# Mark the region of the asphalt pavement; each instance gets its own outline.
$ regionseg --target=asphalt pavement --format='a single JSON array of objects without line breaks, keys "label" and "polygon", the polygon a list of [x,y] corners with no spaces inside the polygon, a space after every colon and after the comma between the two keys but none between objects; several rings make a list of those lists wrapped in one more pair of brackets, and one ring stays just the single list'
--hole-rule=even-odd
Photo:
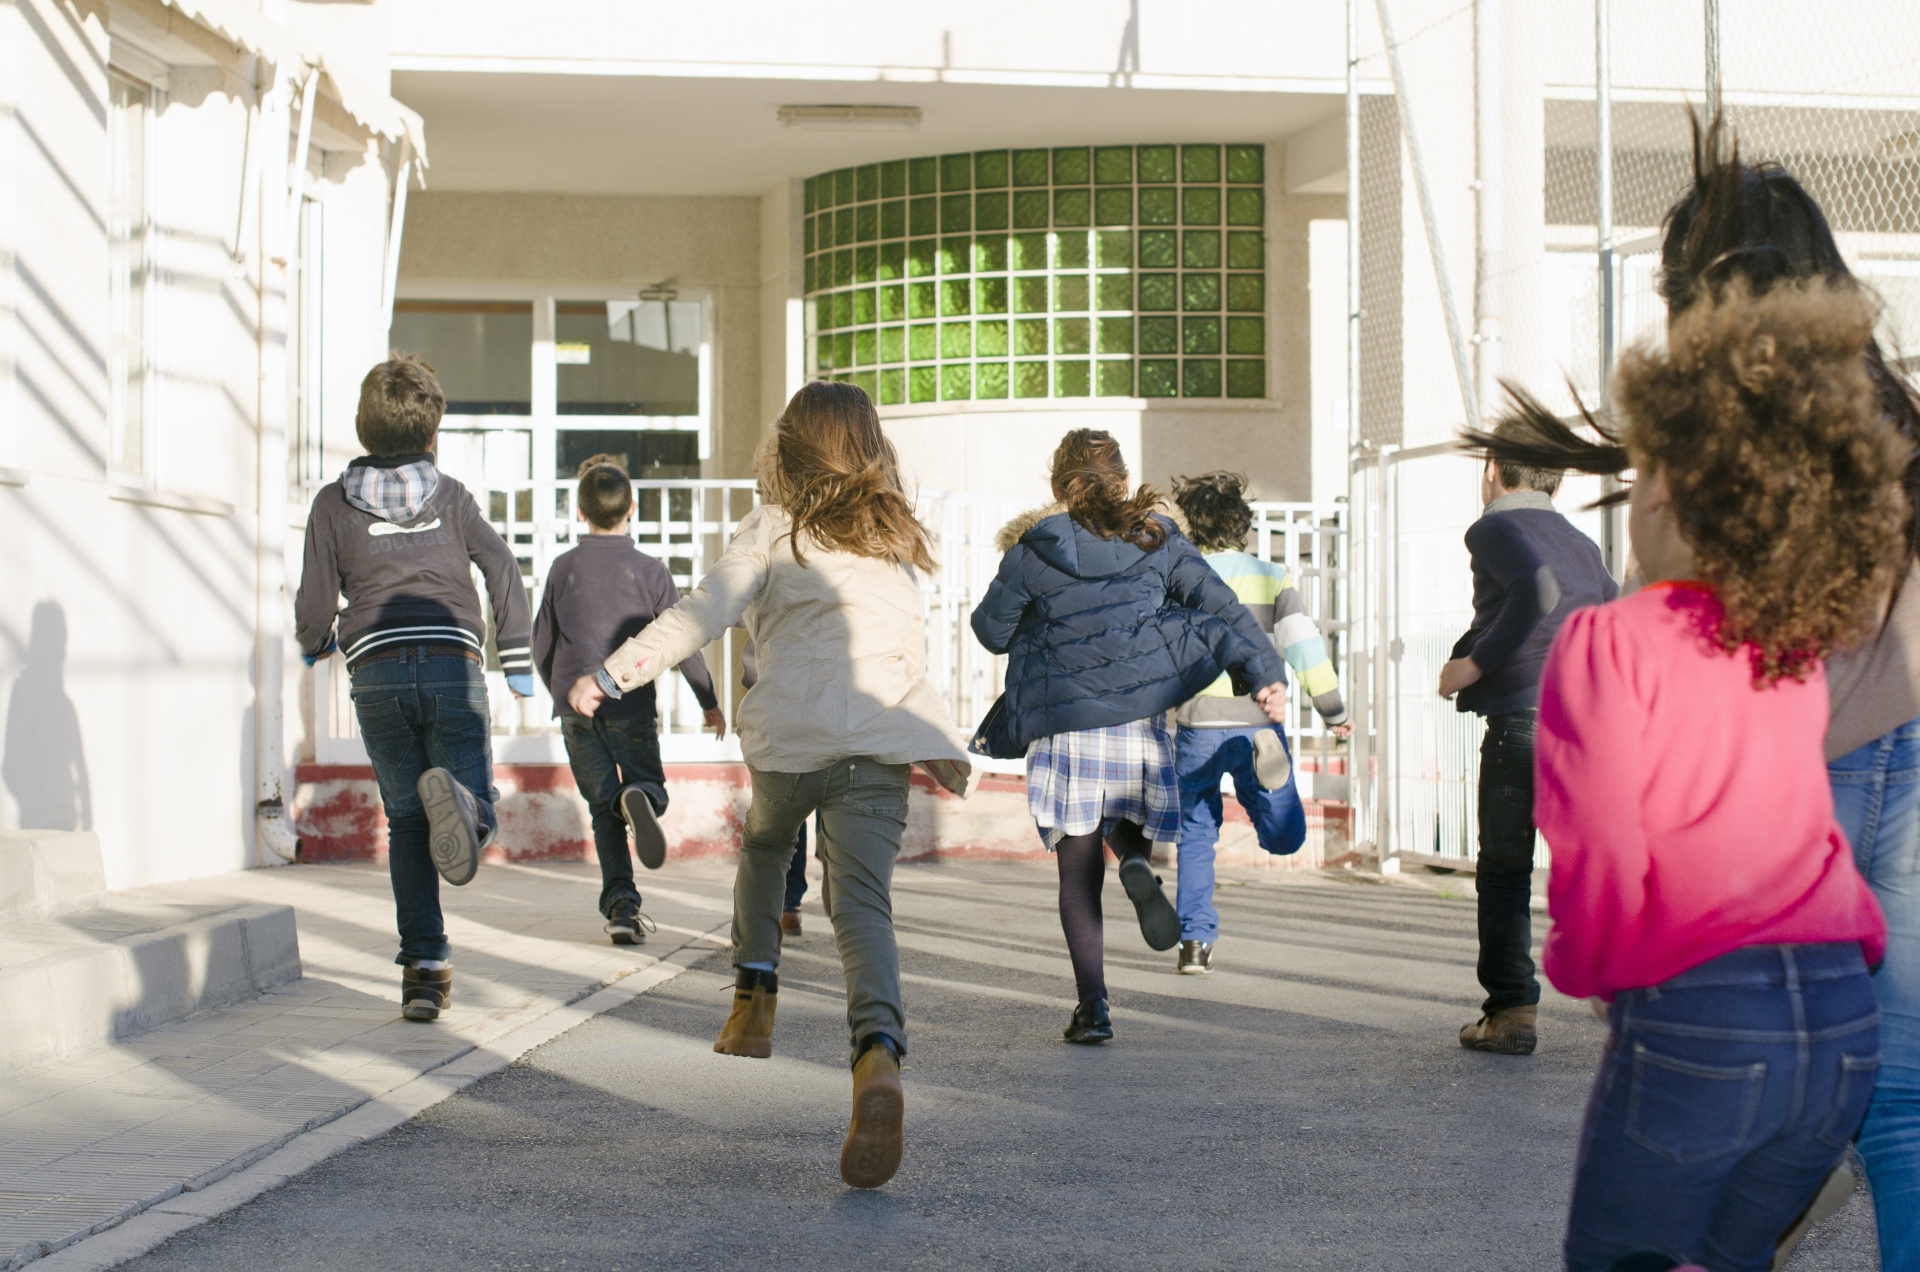
[{"label": "asphalt pavement", "polygon": [[[1172,957],[1147,950],[1111,871],[1105,900],[1116,1040],[1096,1049],[1061,1043],[1073,993],[1047,866],[920,865],[900,868],[895,889],[909,1017],[907,1149],[901,1172],[883,1191],[853,1193],[836,1176],[850,1097],[841,977],[828,926],[808,897],[808,931],[785,955],[773,1060],[720,1057],[709,1049],[730,1003],[722,953],[613,1011],[590,1020],[413,1119],[125,1265],[140,1272],[299,1269],[403,1270],[872,1269],[1555,1269],[1578,1123],[1604,1030],[1583,1005],[1548,993],[1537,1054],[1523,1059],[1466,1053],[1453,1035],[1475,1012],[1473,903],[1435,888],[1223,871],[1218,969],[1210,978],[1175,976]],[[1860,1193],[1804,1245],[1794,1268],[1846,1272],[1875,1269],[1870,1202]]]}]

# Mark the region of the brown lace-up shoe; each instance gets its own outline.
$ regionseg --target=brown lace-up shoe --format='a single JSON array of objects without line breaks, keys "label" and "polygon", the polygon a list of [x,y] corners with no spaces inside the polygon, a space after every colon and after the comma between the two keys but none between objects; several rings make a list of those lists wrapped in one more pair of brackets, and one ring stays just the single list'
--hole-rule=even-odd
[{"label": "brown lace-up shoe", "polygon": [[803,935],[802,912],[797,908],[782,911],[781,926],[783,934],[787,936],[797,937]]},{"label": "brown lace-up shoe", "polygon": [[771,1038],[777,1001],[777,972],[743,968],[738,970],[732,1010],[713,1049],[716,1053],[755,1058],[770,1058],[772,1051]]},{"label": "brown lace-up shoe", "polygon": [[450,1004],[452,970],[450,966],[437,969],[425,969],[407,965],[403,970],[402,1011],[406,1019],[416,1021],[434,1021]]},{"label": "brown lace-up shoe", "polygon": [[899,1167],[903,1151],[904,1098],[898,1059],[889,1040],[883,1036],[872,1038],[853,1066],[853,1115],[840,1160],[841,1179],[851,1187],[863,1189],[879,1188],[891,1179]]},{"label": "brown lace-up shoe", "polygon": [[1479,1018],[1476,1022],[1462,1027],[1459,1036],[1460,1044],[1465,1048],[1497,1054],[1520,1055],[1533,1054],[1537,1044],[1537,1006],[1526,1006],[1505,1009]]}]

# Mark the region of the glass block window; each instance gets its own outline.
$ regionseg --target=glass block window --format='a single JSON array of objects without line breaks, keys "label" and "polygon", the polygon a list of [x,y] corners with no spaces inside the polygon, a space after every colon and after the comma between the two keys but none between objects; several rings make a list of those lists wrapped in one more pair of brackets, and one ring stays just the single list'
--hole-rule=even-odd
[{"label": "glass block window", "polygon": [[858,383],[882,405],[971,399],[1121,397],[1266,397],[1264,146],[1211,144],[1077,147],[986,151],[872,164],[817,176],[806,182],[804,241],[809,365],[814,376]]}]

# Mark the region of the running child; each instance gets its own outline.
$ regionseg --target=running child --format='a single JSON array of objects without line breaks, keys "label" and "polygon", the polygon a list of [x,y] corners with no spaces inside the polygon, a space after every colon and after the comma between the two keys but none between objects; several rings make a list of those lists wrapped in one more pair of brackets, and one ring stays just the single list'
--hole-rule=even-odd
[{"label": "running child", "polygon": [[[598,906],[613,944],[642,943],[646,924],[631,864],[634,854],[649,871],[663,864],[668,843],[658,820],[669,804],[660,756],[654,687],[650,684],[583,717],[567,705],[566,692],[582,675],[590,675],[612,651],[680,601],[668,567],[636,546],[628,530],[633,504],[632,483],[623,465],[609,455],[596,455],[577,468],[577,517],[589,527],[586,535],[552,562],[533,629],[532,661],[550,692],[577,789],[589,805],[592,832],[603,883]],[[726,727],[702,653],[696,651],[679,666],[703,712],[705,726],[724,738]]]},{"label": "running child", "polygon": [[[1182,928],[1176,967],[1181,974],[1210,974],[1220,918],[1213,903],[1215,849],[1223,819],[1222,776],[1232,776],[1236,798],[1250,818],[1262,849],[1274,855],[1291,855],[1303,845],[1307,828],[1283,724],[1272,721],[1250,696],[1236,696],[1225,674],[1176,711],[1175,758],[1181,803],[1176,904]],[[1343,736],[1352,730],[1322,634],[1310,615],[1289,571],[1243,550],[1253,519],[1243,475],[1220,471],[1175,481],[1174,498],[1194,546],[1271,637],[1329,729]]]},{"label": "running child", "polygon": [[972,618],[973,631],[988,651],[1009,655],[1005,693],[974,738],[974,748],[1001,758],[1027,757],[1029,809],[1059,868],[1059,911],[1074,971],[1078,1003],[1063,1034],[1069,1043],[1096,1044],[1112,1039],[1103,953],[1104,842],[1119,857],[1118,873],[1150,948],[1165,951],[1180,941],[1181,923],[1150,864],[1151,843],[1178,839],[1180,799],[1166,714],[1227,673],[1234,693],[1249,693],[1271,721],[1285,717],[1283,661],[1253,616],[1164,513],[1152,486],[1129,493],[1129,474],[1116,439],[1104,431],[1077,429],[1063,437],[1051,460],[1054,503],[1010,522],[997,536],[1003,563]]},{"label": "running child", "polygon": [[517,561],[462,484],[438,470],[432,453],[445,403],[433,369],[414,356],[395,352],[363,379],[356,418],[357,437],[368,452],[315,496],[306,528],[303,571],[295,602],[297,640],[308,666],[337,649],[343,650],[359,729],[376,778],[388,827],[388,858],[399,929],[403,1016],[430,1022],[449,1006],[453,971],[439,898],[439,877],[457,886],[469,882],[498,825],[490,745],[491,723],[483,662],[488,627],[470,570],[480,568],[491,600],[495,647],[510,690],[520,698],[532,695],[528,602]]},{"label": "running child", "polygon": [[[1864,1116],[1879,1061],[1879,1015],[1868,970],[1885,952],[1886,925],[1835,818],[1821,744],[1828,708],[1822,661],[1837,644],[1871,628],[1901,564],[1906,505],[1896,482],[1910,451],[1881,413],[1862,357],[1876,314],[1858,291],[1816,285],[1779,287],[1756,299],[1737,286],[1675,318],[1666,352],[1629,352],[1616,380],[1625,444],[1608,462],[1635,470],[1628,528],[1648,586],[1626,600],[1574,613],[1555,640],[1540,688],[1535,816],[1552,849],[1545,973],[1563,993],[1604,1001],[1611,1031],[1582,1131],[1564,1253],[1570,1272],[1597,1272],[1631,1251],[1652,1249],[1723,1272],[1768,1269],[1780,1237],[1834,1168]],[[1536,406],[1529,430],[1546,437],[1564,428]]]},{"label": "running child", "polygon": [[902,1156],[904,1104],[899,1062],[908,1049],[889,886],[907,815],[910,766],[919,763],[946,788],[964,795],[971,770],[940,696],[925,677],[924,605],[918,574],[935,566],[871,399],[855,385],[815,381],[794,394],[758,464],[763,504],[743,519],[730,546],[691,594],[575,683],[569,695],[574,710],[587,717],[649,682],[743,620],[756,649],[759,679],[740,704],[736,723],[753,787],[734,891],[733,964],[737,971],[733,1009],[713,1049],[726,1055],[771,1056],[786,879],[801,824],[819,810],[817,854],[830,884],[832,922],[845,976],[853,1069],[853,1116],[839,1163],[843,1180],[856,1188],[877,1188],[893,1176]]}]

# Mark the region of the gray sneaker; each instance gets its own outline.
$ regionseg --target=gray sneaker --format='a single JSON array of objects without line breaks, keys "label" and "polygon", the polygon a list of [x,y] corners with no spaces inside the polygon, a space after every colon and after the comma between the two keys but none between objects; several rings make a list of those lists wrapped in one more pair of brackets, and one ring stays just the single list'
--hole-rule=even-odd
[{"label": "gray sneaker", "polygon": [[1291,776],[1291,761],[1283,741],[1276,731],[1262,728],[1253,738],[1255,774],[1263,790],[1272,791],[1284,788]]},{"label": "gray sneaker", "polygon": [[647,794],[639,786],[627,786],[620,791],[617,804],[623,819],[630,829],[636,855],[645,869],[658,870],[664,862],[667,849],[666,838]]},{"label": "gray sneaker", "polygon": [[470,882],[477,871],[483,840],[478,814],[478,804],[473,795],[444,768],[429,768],[418,778],[417,791],[425,809],[429,825],[429,852],[436,869],[449,884],[460,886]]}]

